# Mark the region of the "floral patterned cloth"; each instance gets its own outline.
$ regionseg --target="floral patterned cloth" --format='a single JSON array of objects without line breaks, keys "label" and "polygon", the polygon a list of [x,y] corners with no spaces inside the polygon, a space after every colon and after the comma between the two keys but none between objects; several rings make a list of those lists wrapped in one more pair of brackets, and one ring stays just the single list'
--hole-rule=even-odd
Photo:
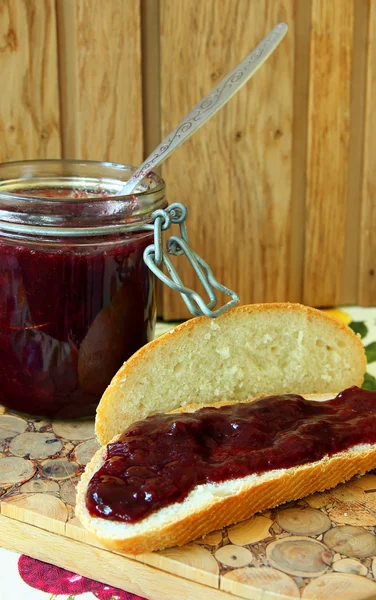
[{"label": "floral patterned cloth", "polygon": [[[64,600],[130,600],[143,600],[140,597],[132,594],[81,576],[61,568],[21,555],[0,548],[0,600]],[[366,352],[368,365],[363,387],[376,390],[376,308],[351,307],[338,308],[326,311],[347,324],[357,333],[361,336]],[[172,326],[164,323],[163,327],[166,331]]]},{"label": "floral patterned cloth", "polygon": [[126,600],[144,600],[138,596],[81,576],[61,568],[34,559],[26,556],[17,554],[0,548],[0,600],[75,600]]}]

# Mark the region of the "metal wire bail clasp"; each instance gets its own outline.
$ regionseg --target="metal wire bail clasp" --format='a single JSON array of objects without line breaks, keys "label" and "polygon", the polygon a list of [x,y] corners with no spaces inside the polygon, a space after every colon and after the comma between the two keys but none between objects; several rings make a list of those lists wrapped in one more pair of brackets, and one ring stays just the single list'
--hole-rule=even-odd
[{"label": "metal wire bail clasp", "polygon": [[[187,218],[187,209],[182,203],[175,203],[164,209],[157,210],[151,215],[155,225],[147,226],[154,229],[154,244],[148,246],[144,252],[144,261],[154,274],[166,285],[172,289],[179,292],[191,313],[195,316],[203,315],[214,318],[219,316],[239,303],[239,298],[237,294],[217,281],[207,263],[189,247],[187,230],[185,222]],[[185,255],[195,271],[205,290],[210,300],[206,303],[198,293],[184,285],[170,259],[168,254],[176,256]],[[163,248],[163,231],[169,229],[172,224],[179,224],[180,230],[180,236],[171,236],[167,241],[167,254]],[[214,289],[222,292],[232,299],[223,306],[213,311],[218,301]],[[164,264],[169,275],[164,274],[160,267]]]}]

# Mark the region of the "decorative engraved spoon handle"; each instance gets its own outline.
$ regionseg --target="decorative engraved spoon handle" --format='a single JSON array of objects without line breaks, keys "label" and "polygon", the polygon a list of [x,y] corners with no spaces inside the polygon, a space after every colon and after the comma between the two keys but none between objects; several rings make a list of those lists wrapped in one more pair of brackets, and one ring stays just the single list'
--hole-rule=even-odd
[{"label": "decorative engraved spoon handle", "polygon": [[124,195],[131,194],[139,182],[154,168],[163,162],[170,154],[196,131],[213,115],[224,106],[233,95],[247,82],[269,57],[284,37],[288,28],[285,23],[281,23],[276,26],[270,32],[253,51],[211,91],[180,123],[161,143],[137,170],[117,195]]}]

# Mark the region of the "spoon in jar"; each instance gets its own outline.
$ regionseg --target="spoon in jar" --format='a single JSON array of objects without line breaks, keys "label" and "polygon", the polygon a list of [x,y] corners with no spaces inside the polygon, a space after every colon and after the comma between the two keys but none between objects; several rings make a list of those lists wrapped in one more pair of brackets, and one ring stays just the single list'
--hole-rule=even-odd
[{"label": "spoon in jar", "polygon": [[151,170],[159,165],[178,147],[183,143],[211,117],[225,105],[228,101],[255,73],[273,52],[287,33],[288,28],[285,23],[280,23],[274,27],[255,49],[240,62],[238,66],[222,79],[220,83],[202,100],[195,107],[146,159],[116,195],[127,195],[131,194],[144,177],[148,175]]}]

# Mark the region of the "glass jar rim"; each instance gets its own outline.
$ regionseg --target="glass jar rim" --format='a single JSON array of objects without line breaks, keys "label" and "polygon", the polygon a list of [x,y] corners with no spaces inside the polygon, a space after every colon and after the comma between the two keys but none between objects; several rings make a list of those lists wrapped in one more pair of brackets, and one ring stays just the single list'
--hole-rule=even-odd
[{"label": "glass jar rim", "polygon": [[[145,225],[151,222],[151,216],[154,211],[167,205],[165,197],[165,181],[152,171],[146,175],[134,193],[130,195],[117,195],[137,167],[118,163],[82,160],[56,159],[41,160],[19,161],[0,163],[0,231],[27,235],[60,236],[77,236],[118,234],[129,231],[142,230]],[[76,190],[69,197],[38,195],[38,190],[49,188],[54,190],[67,188]],[[79,190],[86,191],[86,197],[80,196]]]}]

